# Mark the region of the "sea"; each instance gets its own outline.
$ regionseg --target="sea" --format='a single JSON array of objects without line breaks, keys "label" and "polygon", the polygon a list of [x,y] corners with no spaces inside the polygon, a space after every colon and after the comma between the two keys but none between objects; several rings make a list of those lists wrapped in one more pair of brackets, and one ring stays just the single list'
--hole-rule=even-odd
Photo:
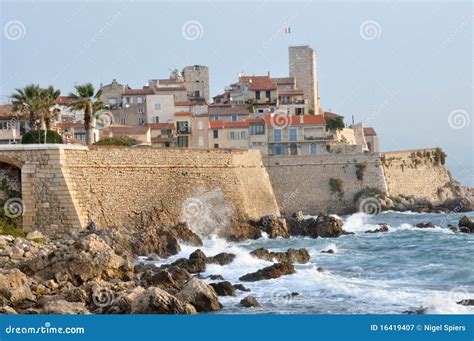
[{"label": "sea", "polygon": [[[218,297],[224,308],[218,314],[400,314],[424,308],[426,313],[437,314],[474,314],[474,307],[456,304],[463,299],[474,299],[474,234],[454,233],[448,228],[448,223],[455,226],[464,214],[474,219],[474,212],[454,214],[398,212],[388,211],[372,216],[361,213],[340,217],[344,222],[343,228],[354,234],[333,238],[316,238],[296,237],[271,239],[264,235],[261,239],[238,242],[229,242],[214,235],[202,236],[204,245],[201,249],[208,257],[223,252],[230,252],[236,255],[235,261],[227,265],[208,264],[203,276],[220,275],[233,284],[243,283],[251,292],[237,291],[236,296]],[[296,273],[275,279],[252,282],[240,282],[238,277],[273,264],[271,262],[255,258],[249,252],[261,247],[274,251],[285,251],[289,248],[306,248],[312,257],[307,264],[295,264]],[[156,265],[172,262],[178,258],[186,257],[197,248],[183,245],[180,253],[165,260],[155,261]],[[238,303],[248,295],[253,295],[262,307],[244,308]],[[368,234],[364,231],[378,228],[383,222],[389,226],[389,232]],[[435,224],[435,228],[416,228],[416,224],[429,221]],[[331,248],[335,253],[321,253]],[[214,281],[206,279],[209,283]]]}]

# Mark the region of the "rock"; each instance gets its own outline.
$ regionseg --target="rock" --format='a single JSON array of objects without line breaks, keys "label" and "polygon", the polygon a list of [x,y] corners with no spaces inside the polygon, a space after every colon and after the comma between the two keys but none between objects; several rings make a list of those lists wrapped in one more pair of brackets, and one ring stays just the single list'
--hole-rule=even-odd
[{"label": "rock", "polygon": [[449,225],[448,224],[448,228],[454,233],[457,233],[461,231],[455,226]]},{"label": "rock", "polygon": [[228,253],[222,252],[224,253],[220,253],[212,257],[207,257],[206,259],[206,263],[209,264],[213,263],[216,264],[222,265],[226,265],[232,262],[235,258],[235,254]]},{"label": "rock", "polygon": [[301,249],[289,249],[285,252],[270,252],[264,248],[259,248],[249,253],[260,259],[271,261],[275,260],[278,262],[282,263],[286,262],[295,263],[305,264],[310,260],[310,256],[307,250],[303,248]]},{"label": "rock", "polygon": [[188,271],[179,267],[172,266],[164,270],[148,270],[141,275],[140,280],[142,284],[147,287],[150,286],[156,286],[170,293],[175,294],[181,290],[183,286],[191,277]]},{"label": "rock", "polygon": [[54,251],[46,256],[33,259],[23,264],[22,269],[27,274],[34,275],[44,280],[55,279],[57,283],[71,282],[78,287],[85,282],[94,279],[99,279],[108,280],[114,278],[127,279],[132,269],[132,264],[127,260],[117,255],[101,238],[94,234],[89,235],[76,241],[73,245],[64,247]]},{"label": "rock", "polygon": [[327,249],[329,250],[324,250],[320,252],[322,253],[333,254],[336,252],[332,249]]},{"label": "rock", "polygon": [[466,216],[464,216],[459,220],[458,225],[460,229],[460,232],[467,233],[474,233],[474,221],[468,217]]},{"label": "rock", "polygon": [[251,290],[245,287],[244,285],[240,284],[235,284],[233,285],[234,289],[246,292],[250,292]]},{"label": "rock", "polygon": [[380,224],[380,228],[379,228],[372,230],[368,230],[364,232],[366,233],[381,233],[388,232],[389,230],[388,225],[386,224]]},{"label": "rock", "polygon": [[404,314],[426,314],[428,309],[429,308],[421,307],[420,308],[413,310],[411,310],[403,311]]},{"label": "rock", "polygon": [[183,287],[183,289],[175,296],[185,302],[191,304],[195,307],[198,312],[202,312],[217,311],[221,309],[221,306],[217,298],[217,294],[213,288],[209,285],[203,281],[193,276]]},{"label": "rock", "polygon": [[182,222],[168,229],[174,235],[174,237],[181,241],[185,243],[194,246],[202,246],[203,244],[201,238],[189,228],[185,222]]},{"label": "rock", "polygon": [[249,295],[240,301],[240,305],[246,307],[259,307],[261,306],[254,296]]},{"label": "rock", "polygon": [[171,264],[171,266],[179,267],[184,269],[188,271],[190,273],[195,273],[204,272],[206,268],[206,265],[205,260],[201,259],[190,259],[180,258]]},{"label": "rock", "polygon": [[29,287],[30,281],[24,273],[17,269],[0,269],[0,305],[5,305],[10,304],[15,305],[24,301],[25,300],[34,300],[35,298]]},{"label": "rock", "polygon": [[150,287],[144,290],[141,288],[133,290],[131,296],[130,295],[126,298],[130,301],[130,314],[193,314],[197,313],[192,305],[185,303],[161,289],[156,287]]},{"label": "rock", "polygon": [[323,272],[326,270],[322,267],[317,267],[317,271],[319,272]]},{"label": "rock", "polygon": [[207,258],[203,251],[199,249],[197,249],[192,253],[190,254],[189,259],[201,259],[205,260]]},{"label": "rock", "polygon": [[135,233],[131,246],[133,254],[139,256],[146,256],[150,254],[156,254],[164,258],[177,254],[181,251],[178,240],[171,232],[159,228],[149,227],[150,228],[143,229]]},{"label": "rock", "polygon": [[300,214],[294,214],[287,219],[288,226],[290,235],[295,236],[308,236],[313,238],[322,237],[337,237],[344,234],[349,234],[342,229],[343,221],[334,217],[324,214],[319,214],[316,219],[312,217],[310,218],[301,220]]},{"label": "rock", "polygon": [[13,315],[18,313],[12,307],[8,306],[1,306],[0,309],[0,314],[9,315]]},{"label": "rock", "polygon": [[35,231],[29,232],[26,237],[27,239],[32,240],[43,240],[45,239],[42,233],[36,230]]},{"label": "rock", "polygon": [[464,212],[468,212],[472,210],[473,204],[469,198],[465,197],[454,197],[456,198],[452,198],[448,199],[440,205],[440,209],[441,208],[449,212],[453,212],[457,213]]},{"label": "rock", "polygon": [[61,300],[49,300],[44,304],[42,313],[47,314],[88,314],[90,313],[86,308],[84,303],[80,302],[69,302],[65,300],[59,299]]},{"label": "rock", "polygon": [[286,222],[284,218],[273,215],[263,216],[258,222],[254,223],[258,228],[267,233],[269,238],[276,238],[278,237],[289,238],[289,234]]},{"label": "rock", "polygon": [[433,223],[429,222],[422,222],[415,225],[415,226],[419,228],[433,228],[435,227]]},{"label": "rock", "polygon": [[207,278],[213,280],[224,280],[224,277],[221,275],[210,275],[205,278]]},{"label": "rock", "polygon": [[456,303],[458,304],[466,306],[473,306],[474,304],[474,299],[464,299]]},{"label": "rock", "polygon": [[272,265],[259,270],[257,272],[251,273],[245,275],[240,277],[239,280],[244,281],[256,281],[268,279],[276,278],[280,277],[284,275],[294,274],[296,271],[291,263],[276,263]]},{"label": "rock", "polygon": [[236,242],[245,240],[250,239],[257,239],[261,237],[261,231],[256,227],[248,223],[244,223],[239,221],[232,221],[228,232],[224,236],[227,240]]},{"label": "rock", "polygon": [[236,292],[235,289],[230,282],[226,281],[215,283],[210,283],[210,284],[214,289],[218,296],[235,296]]}]

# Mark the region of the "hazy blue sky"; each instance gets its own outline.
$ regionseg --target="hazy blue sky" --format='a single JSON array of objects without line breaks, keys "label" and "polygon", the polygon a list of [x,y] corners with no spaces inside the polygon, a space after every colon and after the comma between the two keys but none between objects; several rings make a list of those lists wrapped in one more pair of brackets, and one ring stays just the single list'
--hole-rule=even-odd
[{"label": "hazy blue sky", "polygon": [[[349,123],[351,115],[376,129],[380,137],[383,150],[441,146],[448,153],[448,164],[456,178],[473,186],[473,129],[474,125],[472,113],[473,81],[472,37],[473,19],[472,2],[440,1],[393,1],[363,2],[283,1],[227,2],[212,1],[190,2],[94,1],[37,1],[1,1],[1,70],[0,99],[5,101],[14,88],[33,82],[43,85],[53,84],[67,94],[75,83],[93,82],[96,86],[107,83],[114,78],[133,87],[142,87],[148,79],[169,77],[169,69],[195,64],[207,65],[210,69],[212,96],[221,91],[225,85],[236,80],[242,70],[247,74],[266,74],[269,70],[274,77],[288,74],[288,45],[309,44],[317,50],[319,84],[322,108],[345,115]],[[280,33],[287,24],[291,27],[291,34]]]}]

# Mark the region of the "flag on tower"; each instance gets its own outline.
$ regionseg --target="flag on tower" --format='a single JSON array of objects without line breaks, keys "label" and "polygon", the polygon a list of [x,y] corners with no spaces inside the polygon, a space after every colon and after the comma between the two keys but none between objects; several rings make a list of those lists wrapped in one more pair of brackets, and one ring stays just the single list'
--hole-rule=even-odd
[{"label": "flag on tower", "polygon": [[284,27],[284,33],[286,34],[290,34],[291,32],[291,30],[289,26],[285,26],[287,27]]}]

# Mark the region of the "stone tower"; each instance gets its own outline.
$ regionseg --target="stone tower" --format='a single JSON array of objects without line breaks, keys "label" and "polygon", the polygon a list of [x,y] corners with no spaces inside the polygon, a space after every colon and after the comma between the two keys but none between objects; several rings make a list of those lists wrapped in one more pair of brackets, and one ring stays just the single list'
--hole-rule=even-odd
[{"label": "stone tower", "polygon": [[309,109],[313,109],[315,114],[319,114],[319,98],[316,63],[316,51],[307,45],[300,46],[289,46],[289,77],[295,77],[296,81],[296,85],[298,89],[304,91],[307,101]]},{"label": "stone tower", "polygon": [[209,71],[208,67],[199,65],[185,66],[183,70],[183,75],[187,92],[188,92],[188,98],[204,98],[208,104],[210,102],[209,81]]}]

